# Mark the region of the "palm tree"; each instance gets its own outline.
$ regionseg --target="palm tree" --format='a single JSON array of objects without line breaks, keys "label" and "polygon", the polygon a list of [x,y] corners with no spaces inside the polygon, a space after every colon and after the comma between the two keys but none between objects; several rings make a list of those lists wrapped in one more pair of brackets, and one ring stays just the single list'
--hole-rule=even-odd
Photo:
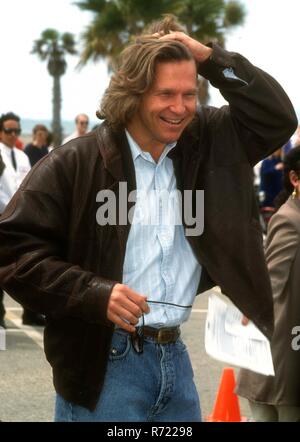
[{"label": "palm tree", "polygon": [[83,66],[90,60],[96,61],[101,58],[105,58],[108,62],[109,67],[111,67],[118,55],[124,48],[127,44],[132,36],[140,34],[143,30],[145,25],[173,9],[174,0],[113,0],[109,1],[103,0],[82,0],[74,3],[81,9],[89,11],[94,14],[94,18],[91,23],[86,29],[82,37],[84,50],[81,55],[80,65]]},{"label": "palm tree", "polygon": [[[79,64],[83,66],[90,60],[96,61],[101,58],[105,58],[111,67],[118,55],[127,44],[132,36],[141,33],[147,24],[159,18],[165,13],[173,13],[179,18],[180,22],[185,24],[188,31],[192,37],[204,42],[216,40],[223,46],[225,45],[225,33],[233,27],[243,23],[245,12],[240,2],[236,0],[150,0],[103,0],[83,0],[74,2],[80,9],[92,12],[94,17],[91,23],[82,34],[83,48]],[[205,104],[208,100],[208,84],[205,79],[201,79],[200,101]]]},{"label": "palm tree", "polygon": [[[231,29],[244,23],[245,13],[244,7],[238,1],[232,0],[227,1],[221,0],[186,0],[181,1],[177,11],[177,15],[181,22],[185,24],[188,32],[192,37],[202,42],[217,41],[220,46],[225,47],[225,34]],[[207,104],[209,100],[209,83],[205,78],[201,77],[199,91],[198,97],[201,104]]]},{"label": "palm tree", "polygon": [[36,54],[43,61],[48,60],[48,64],[47,66],[49,74],[53,77],[53,95],[52,120],[53,142],[54,146],[58,146],[61,142],[62,138],[61,113],[61,89],[60,80],[61,76],[65,74],[67,68],[67,64],[65,57],[67,53],[73,55],[77,53],[75,46],[75,41],[72,33],[65,33],[61,34],[54,29],[47,29],[42,32],[40,39],[34,41],[33,49],[31,53]]}]

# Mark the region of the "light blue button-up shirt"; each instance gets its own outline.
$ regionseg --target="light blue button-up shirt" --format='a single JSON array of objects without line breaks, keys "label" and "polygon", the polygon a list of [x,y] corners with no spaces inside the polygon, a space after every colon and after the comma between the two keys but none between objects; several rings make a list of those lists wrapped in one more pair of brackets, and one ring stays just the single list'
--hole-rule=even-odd
[{"label": "light blue button-up shirt", "polygon": [[[179,203],[177,196],[176,180],[172,160],[166,155],[176,146],[176,142],[166,146],[157,164],[149,152],[142,151],[126,130],[127,137],[131,151],[135,169],[137,188],[137,199],[127,244],[123,269],[123,283],[139,293],[147,296],[149,301],[159,301],[185,306],[193,304],[201,274],[201,267],[197,261],[191,248],[184,235],[183,225],[178,223]],[[145,324],[154,327],[176,326],[187,320],[192,308],[185,309],[168,305],[154,304],[149,303],[150,313],[145,316]]]}]

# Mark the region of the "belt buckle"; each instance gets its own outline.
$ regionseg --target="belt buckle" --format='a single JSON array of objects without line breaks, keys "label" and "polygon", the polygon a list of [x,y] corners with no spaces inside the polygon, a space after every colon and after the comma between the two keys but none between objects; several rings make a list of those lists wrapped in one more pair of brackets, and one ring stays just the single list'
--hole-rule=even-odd
[{"label": "belt buckle", "polygon": [[171,331],[167,329],[163,329],[163,328],[158,330],[157,341],[157,343],[162,344],[166,344],[175,342],[175,340],[176,340],[174,335],[175,331]]},{"label": "belt buckle", "polygon": [[158,332],[157,339],[157,343],[160,344],[166,344],[168,341],[165,336],[166,336],[166,331],[163,329],[159,329]]}]

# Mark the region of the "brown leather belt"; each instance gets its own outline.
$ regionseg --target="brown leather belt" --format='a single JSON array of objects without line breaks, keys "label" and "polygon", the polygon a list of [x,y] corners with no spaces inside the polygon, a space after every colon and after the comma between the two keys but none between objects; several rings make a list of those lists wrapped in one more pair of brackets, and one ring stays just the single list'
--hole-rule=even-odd
[{"label": "brown leather belt", "polygon": [[145,326],[141,331],[144,336],[145,337],[149,337],[153,339],[156,343],[161,344],[167,344],[176,342],[180,335],[180,328],[179,326],[175,327],[155,328],[147,326]]}]

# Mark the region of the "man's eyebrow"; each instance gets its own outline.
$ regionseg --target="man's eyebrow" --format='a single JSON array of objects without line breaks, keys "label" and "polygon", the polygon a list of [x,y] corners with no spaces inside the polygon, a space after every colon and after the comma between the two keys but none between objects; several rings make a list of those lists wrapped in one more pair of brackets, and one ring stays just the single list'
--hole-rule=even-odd
[{"label": "man's eyebrow", "polygon": [[[156,91],[154,92],[159,93],[173,93],[177,91],[175,89],[167,88],[159,88],[154,90]],[[185,93],[197,93],[197,88],[190,88],[192,89],[187,89],[187,90],[183,92]]]}]

